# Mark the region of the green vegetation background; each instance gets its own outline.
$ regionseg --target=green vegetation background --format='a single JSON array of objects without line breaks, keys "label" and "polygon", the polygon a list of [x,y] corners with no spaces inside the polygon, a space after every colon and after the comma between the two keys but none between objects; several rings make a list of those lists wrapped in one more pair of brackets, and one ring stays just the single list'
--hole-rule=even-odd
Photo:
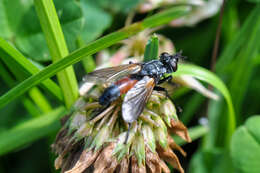
[{"label": "green vegetation background", "polygon": [[[139,28],[129,28],[103,39],[99,42],[91,42],[98,38],[122,28],[128,13],[140,2],[136,0],[98,0],[94,1],[74,0],[58,0],[54,1],[57,17],[51,1],[31,0],[0,0],[0,106],[0,172],[55,172],[53,165],[55,157],[50,148],[56,133],[60,127],[58,119],[65,113],[65,106],[70,107],[77,97],[77,81],[81,80],[82,75],[96,68],[93,58],[88,56],[138,32],[143,29],[161,25],[171,20],[170,15],[175,15],[176,18],[186,13],[185,8],[173,7],[162,15],[155,16],[143,21]],[[242,1],[236,0],[227,2],[224,13],[219,53],[215,73],[227,86],[229,93],[225,95],[223,88],[218,91],[226,97],[230,92],[234,108],[236,123],[232,119],[231,103],[228,108],[223,98],[219,101],[209,101],[204,97],[194,91],[182,92],[174,100],[184,111],[178,116],[189,127],[197,126],[191,133],[194,138],[203,137],[183,146],[189,156],[181,161],[187,171],[191,173],[222,172],[260,172],[260,121],[259,116],[254,116],[260,113],[259,101],[260,95],[260,72],[259,68],[260,60],[260,7],[259,0]],[[182,27],[178,28],[166,27],[158,32],[174,41],[177,51],[181,49],[188,58],[187,61],[210,70],[211,57],[218,23],[218,15],[199,23],[193,27]],[[196,68],[190,68],[189,73],[198,77],[203,77],[205,81],[217,88],[220,86],[208,72],[203,76],[201,71],[196,72]],[[210,129],[200,131],[197,120],[208,115]],[[134,20],[140,21],[159,12],[156,10],[147,14],[137,14]],[[60,70],[74,63],[74,69],[68,68],[49,80],[42,81],[54,75]],[[37,73],[53,62],[59,62],[42,73]],[[35,74],[39,75],[33,79],[21,84],[20,82]],[[40,86],[29,88],[30,81],[32,85],[42,82]],[[67,91],[63,100],[62,91]],[[110,50],[116,50],[118,46],[113,46]],[[67,57],[63,62],[59,61],[62,57]],[[19,84],[20,88],[10,89]],[[60,25],[63,32],[61,34]]]}]

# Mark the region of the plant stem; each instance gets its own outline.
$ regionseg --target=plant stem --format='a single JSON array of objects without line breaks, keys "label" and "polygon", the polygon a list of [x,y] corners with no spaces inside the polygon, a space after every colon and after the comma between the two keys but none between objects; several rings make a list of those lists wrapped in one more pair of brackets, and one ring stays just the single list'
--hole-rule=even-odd
[{"label": "plant stem", "polygon": [[[47,43],[51,55],[54,63],[55,62],[56,62],[69,54],[67,46],[64,37],[54,5],[52,0],[36,0],[34,1],[36,9]],[[65,103],[67,108],[68,108],[74,103],[78,96],[78,88],[76,79],[74,71],[72,66],[71,66],[59,72],[58,71],[57,75],[59,83],[63,92]]]}]

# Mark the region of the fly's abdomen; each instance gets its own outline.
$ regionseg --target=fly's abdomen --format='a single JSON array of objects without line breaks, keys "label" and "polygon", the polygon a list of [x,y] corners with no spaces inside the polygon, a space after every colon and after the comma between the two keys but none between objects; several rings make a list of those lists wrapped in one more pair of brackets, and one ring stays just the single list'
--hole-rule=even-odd
[{"label": "fly's abdomen", "polygon": [[136,79],[132,79],[128,77],[125,77],[121,79],[114,84],[117,85],[119,87],[120,91],[121,96],[123,94],[124,94],[134,86],[137,82],[137,81]]},{"label": "fly's abdomen", "polygon": [[116,100],[120,95],[124,94],[134,86],[137,82],[137,80],[129,78],[130,77],[125,77],[119,80],[114,84],[105,89],[103,93],[100,97],[99,99],[99,103],[102,105],[107,105],[112,102]]},{"label": "fly's abdomen", "polygon": [[99,103],[102,105],[107,105],[118,98],[120,95],[120,90],[118,86],[116,85],[112,85],[110,86],[104,90],[103,94],[99,97]]}]

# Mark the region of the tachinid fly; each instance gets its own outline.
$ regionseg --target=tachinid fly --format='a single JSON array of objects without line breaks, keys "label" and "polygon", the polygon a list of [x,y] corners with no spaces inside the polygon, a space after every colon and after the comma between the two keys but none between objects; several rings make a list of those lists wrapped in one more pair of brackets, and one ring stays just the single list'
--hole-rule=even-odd
[{"label": "tachinid fly", "polygon": [[128,138],[129,132],[131,125],[140,115],[143,111],[147,101],[149,98],[153,90],[165,91],[163,87],[156,86],[162,83],[171,79],[173,75],[165,76],[165,75],[176,71],[178,66],[179,59],[183,57],[180,52],[173,55],[166,53],[162,53],[159,60],[153,60],[148,62],[142,63],[131,63],[124,65],[96,70],[88,74],[84,77],[84,81],[89,81],[99,83],[105,83],[109,86],[104,90],[103,94],[99,98],[99,103],[105,106],[116,100],[123,94],[125,94],[122,105],[122,116],[125,122],[127,122],[129,125],[128,131],[125,142],[126,143]]}]

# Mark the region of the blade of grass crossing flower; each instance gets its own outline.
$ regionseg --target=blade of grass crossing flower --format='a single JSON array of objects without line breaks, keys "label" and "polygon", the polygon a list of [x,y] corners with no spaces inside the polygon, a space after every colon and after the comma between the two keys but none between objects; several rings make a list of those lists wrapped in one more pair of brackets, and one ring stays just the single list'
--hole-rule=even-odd
[{"label": "blade of grass crossing flower", "polygon": [[[9,69],[16,73],[21,75],[25,78],[35,74],[41,70],[37,67],[30,61],[20,53],[20,52],[7,42],[4,39],[0,38],[0,57]],[[41,86],[58,100],[62,101],[63,99],[62,95],[61,90],[57,84],[48,78],[47,80],[42,81]]]},{"label": "blade of grass crossing flower", "polygon": [[226,86],[225,85],[216,75],[209,71],[205,69],[204,68],[189,64],[181,64],[177,72],[173,73],[174,76],[185,75],[189,75],[191,76],[199,79],[206,82],[214,87],[219,90],[224,97],[227,103],[228,111],[227,117],[222,117],[222,119],[225,119],[225,128],[226,126],[225,132],[226,132],[223,136],[222,143],[227,146],[229,143],[233,132],[234,132],[236,125],[236,119],[233,105],[231,97],[229,92]]},{"label": "blade of grass crossing flower", "polygon": [[146,45],[146,46],[144,54],[144,62],[147,62],[151,60],[157,59],[158,57],[159,42],[158,37],[154,34],[148,41]]},{"label": "blade of grass crossing flower", "polygon": [[35,118],[20,124],[11,129],[1,133],[0,136],[1,140],[0,141],[0,155],[3,155],[18,148],[45,136],[49,134],[49,133],[59,129],[60,125],[59,123],[59,119],[64,115],[66,111],[64,107],[60,107],[50,112],[43,116]]},{"label": "blade of grass crossing flower", "polygon": [[42,81],[54,75],[58,72],[69,66],[78,62],[85,57],[93,54],[116,43],[133,35],[147,28],[153,27],[168,23],[172,20],[185,15],[190,12],[190,7],[184,6],[177,6],[179,7],[174,7],[170,9],[150,17],[144,20],[143,22],[135,23],[118,31],[105,36],[89,44],[82,48],[75,51],[66,57],[48,66],[43,70],[37,74],[25,80],[2,96],[0,98],[0,107],[2,107],[12,100],[16,98],[27,91],[27,90],[36,85]]},{"label": "blade of grass crossing flower", "polygon": [[[44,33],[51,56],[53,60],[53,62],[56,62],[69,54],[67,46],[64,37],[54,5],[53,1],[51,0],[36,0],[34,1],[39,20]],[[57,74],[58,80],[63,92],[65,103],[67,107],[68,108],[73,104],[78,96],[78,88],[76,79],[74,71],[72,66],[65,69]]]}]

